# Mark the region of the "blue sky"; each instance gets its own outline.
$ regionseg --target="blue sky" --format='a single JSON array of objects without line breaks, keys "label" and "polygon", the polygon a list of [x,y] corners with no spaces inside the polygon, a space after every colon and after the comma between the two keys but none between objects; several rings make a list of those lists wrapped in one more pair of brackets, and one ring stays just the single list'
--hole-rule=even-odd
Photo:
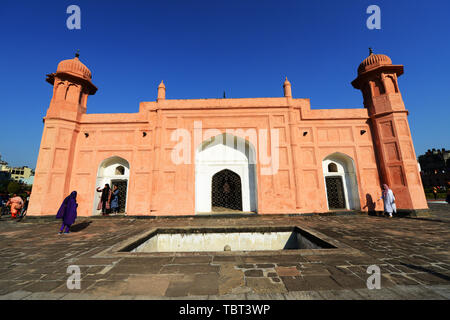
[{"label": "blue sky", "polygon": [[[312,108],[347,108],[363,106],[361,93],[349,84],[357,75],[357,66],[368,54],[368,47],[373,47],[375,52],[389,55],[394,64],[405,64],[405,74],[398,80],[406,107],[410,111],[409,120],[417,156],[430,148],[450,148],[448,132],[450,99],[450,25],[448,21],[450,1],[382,0],[302,1],[235,0],[181,1],[96,0],[84,1],[20,1],[0,0],[0,32],[2,45],[0,51],[0,99],[2,120],[0,144],[0,155],[12,165],[35,167],[43,128],[43,120],[52,95],[52,88],[45,80],[45,75],[56,71],[58,62],[73,57],[76,49],[80,49],[80,58],[92,71],[94,83],[100,90],[88,99],[88,113],[138,112],[139,101],[155,101],[159,81],[165,80],[167,99],[221,98],[225,90],[228,98],[267,97],[282,97],[282,85],[286,75],[291,81],[294,98],[310,98]],[[67,6],[75,4],[81,8],[81,30],[70,30],[66,28]],[[381,30],[368,30],[366,8],[373,3],[381,7]]]}]

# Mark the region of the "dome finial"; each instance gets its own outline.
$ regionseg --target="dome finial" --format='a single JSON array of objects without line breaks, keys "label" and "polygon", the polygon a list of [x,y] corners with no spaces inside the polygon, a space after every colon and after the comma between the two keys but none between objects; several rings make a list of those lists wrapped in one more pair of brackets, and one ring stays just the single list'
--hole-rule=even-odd
[{"label": "dome finial", "polygon": [[79,58],[79,51],[80,51],[78,48],[76,54],[75,52],[75,57],[78,58]]},{"label": "dome finial", "polygon": [[164,100],[165,100],[166,93],[165,95],[165,93],[166,89],[164,84],[162,80],[158,87],[158,92],[157,101]]},{"label": "dome finial", "polygon": [[373,54],[373,50],[370,46],[369,48],[369,55],[372,55]]},{"label": "dome finial", "polygon": [[287,97],[292,97],[291,86],[290,82],[289,81],[286,75],[285,80],[285,81],[283,85],[284,91],[284,96]]}]

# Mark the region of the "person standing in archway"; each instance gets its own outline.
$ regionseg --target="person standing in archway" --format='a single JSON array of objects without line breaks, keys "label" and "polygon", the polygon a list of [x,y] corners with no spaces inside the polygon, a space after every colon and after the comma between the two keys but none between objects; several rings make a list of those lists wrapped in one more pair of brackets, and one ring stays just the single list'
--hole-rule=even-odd
[{"label": "person standing in archway", "polygon": [[384,203],[384,212],[388,213],[389,217],[391,218],[393,217],[393,213],[396,213],[396,210],[395,197],[392,191],[388,186],[387,184],[383,184],[383,190],[381,198],[379,200],[383,199]]},{"label": "person standing in archway", "polygon": [[70,233],[70,226],[75,222],[77,215],[77,209],[78,205],[76,201],[77,192],[73,191],[70,195],[65,198],[56,216],[57,219],[62,219],[62,225],[59,234],[65,233],[66,234]]},{"label": "person standing in archway", "polygon": [[110,198],[110,188],[109,184],[105,184],[105,187],[102,189],[101,190],[99,186],[96,190],[97,192],[101,192],[101,194],[99,206],[97,209],[100,210],[101,208],[102,212],[103,217],[104,216],[109,214],[110,204],[109,202]]},{"label": "person standing in archway", "polygon": [[119,192],[118,187],[117,185],[113,185],[113,190],[110,195],[110,206],[113,214],[114,213],[119,213],[119,201],[118,196],[119,198]]}]

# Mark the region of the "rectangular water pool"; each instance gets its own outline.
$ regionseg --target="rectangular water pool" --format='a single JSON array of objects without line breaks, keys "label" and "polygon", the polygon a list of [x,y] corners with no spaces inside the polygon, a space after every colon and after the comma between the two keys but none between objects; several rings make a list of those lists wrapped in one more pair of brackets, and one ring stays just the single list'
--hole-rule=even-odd
[{"label": "rectangular water pool", "polygon": [[312,234],[298,227],[251,227],[247,228],[193,228],[171,229],[157,229],[144,237],[123,248],[120,252],[208,252],[231,251],[267,251],[284,250],[307,249],[327,249],[336,247]]}]

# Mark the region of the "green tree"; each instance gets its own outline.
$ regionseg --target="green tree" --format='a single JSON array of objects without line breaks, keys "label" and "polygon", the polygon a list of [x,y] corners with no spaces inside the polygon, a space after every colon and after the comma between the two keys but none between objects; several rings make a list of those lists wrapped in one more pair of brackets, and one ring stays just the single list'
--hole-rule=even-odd
[{"label": "green tree", "polygon": [[5,181],[0,181],[0,191],[1,193],[5,192],[5,193],[7,192],[7,188],[10,181],[8,180],[3,180]]},{"label": "green tree", "polygon": [[20,184],[15,181],[10,181],[7,188],[8,193],[13,194],[17,194],[21,188]]}]

